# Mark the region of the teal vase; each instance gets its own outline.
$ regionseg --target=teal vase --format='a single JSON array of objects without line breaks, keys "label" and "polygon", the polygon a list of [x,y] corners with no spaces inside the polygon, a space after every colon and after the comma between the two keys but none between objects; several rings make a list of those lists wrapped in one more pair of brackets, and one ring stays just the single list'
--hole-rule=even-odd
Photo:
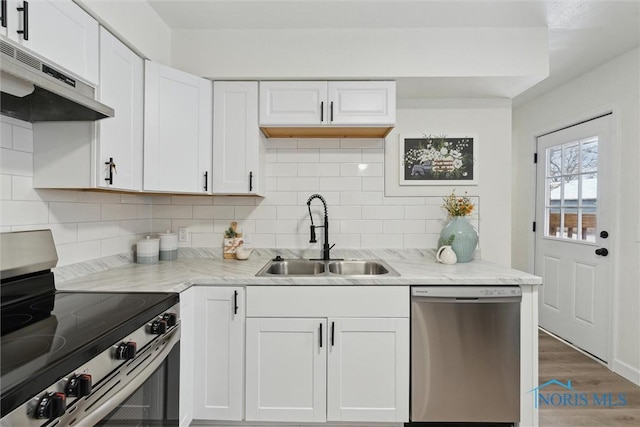
[{"label": "teal vase", "polygon": [[462,263],[471,261],[478,242],[478,235],[475,229],[464,216],[458,216],[452,218],[450,222],[443,228],[440,235],[444,240],[449,239],[451,235],[455,236],[451,246],[457,257],[457,262]]}]

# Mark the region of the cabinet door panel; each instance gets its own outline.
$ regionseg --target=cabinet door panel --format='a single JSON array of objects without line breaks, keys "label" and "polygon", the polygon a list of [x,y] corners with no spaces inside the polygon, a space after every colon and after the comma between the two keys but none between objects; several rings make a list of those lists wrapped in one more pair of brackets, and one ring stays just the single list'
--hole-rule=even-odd
[{"label": "cabinet door panel", "polygon": [[211,81],[151,62],[146,60],[145,65],[144,179],[143,184],[145,190],[170,192],[207,193],[211,191],[210,181],[211,153],[212,86]]},{"label": "cabinet door panel", "polygon": [[[327,346],[326,319],[309,319],[247,318],[246,390],[246,421],[271,421],[322,422],[326,420],[326,350]],[[324,332],[322,336],[323,344],[319,344],[321,327]]]},{"label": "cabinet door panel", "polygon": [[195,350],[195,310],[194,305],[196,287],[191,287],[180,294],[180,320],[181,324],[180,355],[180,394],[179,409],[180,427],[189,426],[193,418],[194,400],[194,370]]},{"label": "cabinet door panel", "polygon": [[336,125],[361,124],[370,124],[391,125],[395,123],[396,101],[395,82],[389,81],[358,81],[354,82],[329,82],[330,124]]},{"label": "cabinet door panel", "polygon": [[244,288],[208,287],[198,287],[195,305],[196,319],[195,354],[195,391],[194,415],[195,419],[242,420],[244,372],[243,364],[244,346]]},{"label": "cabinet door panel", "polygon": [[[102,102],[114,108],[117,116],[97,122],[99,143],[97,164],[98,168],[98,187],[132,190],[142,190],[143,122],[143,60],[102,27],[100,33],[100,76],[99,97]],[[113,176],[113,185],[107,181],[110,166],[106,164],[111,157],[116,166]]]},{"label": "cabinet door panel", "polygon": [[6,7],[11,11],[9,15],[8,30],[9,37],[53,62],[95,84],[98,80],[99,27],[97,22],[77,5],[70,0],[39,0],[29,1],[28,25],[29,37],[26,41],[23,35],[16,32],[24,29],[24,12],[14,13],[17,7],[22,7],[24,1],[12,1]]},{"label": "cabinet door panel", "polygon": [[318,125],[322,123],[327,123],[327,82],[260,82],[260,125]]},{"label": "cabinet door panel", "polygon": [[328,360],[328,381],[327,396],[329,421],[345,421],[372,422],[376,421],[397,422],[407,422],[409,405],[409,319],[335,319],[328,320],[333,340],[329,347]]},{"label": "cabinet door panel", "polygon": [[213,160],[214,164],[212,185],[214,193],[251,194],[257,194],[258,183],[260,147],[258,120],[258,82],[214,82],[213,131]]}]

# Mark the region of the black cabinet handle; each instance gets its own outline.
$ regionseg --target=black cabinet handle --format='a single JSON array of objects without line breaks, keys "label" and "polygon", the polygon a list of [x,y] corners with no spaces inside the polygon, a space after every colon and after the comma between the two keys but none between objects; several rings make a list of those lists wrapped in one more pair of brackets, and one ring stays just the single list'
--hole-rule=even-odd
[{"label": "black cabinet handle", "polygon": [[2,15],[0,18],[0,24],[1,26],[6,28],[7,26],[7,0],[1,0],[0,11]]},{"label": "black cabinet handle", "polygon": [[238,312],[238,292],[236,289],[234,292],[234,314],[237,314]]},{"label": "black cabinet handle", "polygon": [[322,324],[321,322],[319,329],[319,347],[322,348],[323,344],[323,331]]},{"label": "black cabinet handle", "polygon": [[332,101],[330,104],[330,122],[333,122],[334,118],[333,109],[334,102]]},{"label": "black cabinet handle", "polygon": [[16,9],[20,12],[23,12],[23,29],[21,30],[17,30],[17,34],[22,34],[24,40],[29,40],[29,5],[27,1],[23,1],[23,6]]},{"label": "black cabinet handle", "polygon": [[608,249],[604,248],[600,248],[595,250],[595,254],[601,256],[605,257],[608,256],[609,252]]},{"label": "black cabinet handle", "polygon": [[113,173],[116,167],[115,163],[113,162],[113,158],[110,158],[108,162],[105,162],[105,165],[108,165],[108,175],[105,179],[111,186],[113,183]]},{"label": "black cabinet handle", "polygon": [[204,190],[205,192],[208,191],[208,172],[207,170],[204,174]]},{"label": "black cabinet handle", "polygon": [[335,322],[332,321],[331,328],[331,346],[333,347],[335,344]]},{"label": "black cabinet handle", "polygon": [[249,191],[250,193],[253,189],[253,174],[251,170],[249,173]]},{"label": "black cabinet handle", "polygon": [[320,118],[321,124],[324,120],[324,103],[322,100],[321,105],[321,114]]}]

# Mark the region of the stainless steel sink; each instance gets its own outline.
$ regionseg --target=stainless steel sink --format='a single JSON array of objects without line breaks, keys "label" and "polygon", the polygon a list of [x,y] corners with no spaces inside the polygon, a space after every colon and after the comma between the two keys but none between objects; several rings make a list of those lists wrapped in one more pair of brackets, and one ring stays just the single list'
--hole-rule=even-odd
[{"label": "stainless steel sink", "polygon": [[257,273],[258,276],[278,275],[284,275],[288,276],[297,275],[315,275],[322,274],[325,270],[325,266],[324,262],[299,259],[292,259],[294,260],[271,261]]},{"label": "stainless steel sink", "polygon": [[348,261],[343,261],[329,262],[328,267],[330,273],[342,275],[381,275],[389,273],[389,269],[379,261],[369,261],[361,260],[363,261],[350,260]]},{"label": "stainless steel sink", "polygon": [[331,260],[327,261],[299,259],[292,259],[288,260],[273,260],[268,262],[255,276],[366,276],[377,276],[381,275],[390,276],[399,276],[399,274],[385,262],[381,260]]}]

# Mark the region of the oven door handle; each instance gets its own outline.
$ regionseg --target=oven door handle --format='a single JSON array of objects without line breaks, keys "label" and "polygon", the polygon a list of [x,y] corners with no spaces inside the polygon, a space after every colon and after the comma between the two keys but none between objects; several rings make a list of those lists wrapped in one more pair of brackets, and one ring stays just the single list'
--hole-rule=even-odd
[{"label": "oven door handle", "polygon": [[101,397],[104,401],[89,413],[85,415],[74,424],[74,427],[92,427],[101,421],[137,390],[156,370],[166,359],[169,354],[174,347],[180,340],[180,328],[176,328],[161,350],[156,355],[150,363],[146,366],[129,382],[111,396],[107,397]]}]

